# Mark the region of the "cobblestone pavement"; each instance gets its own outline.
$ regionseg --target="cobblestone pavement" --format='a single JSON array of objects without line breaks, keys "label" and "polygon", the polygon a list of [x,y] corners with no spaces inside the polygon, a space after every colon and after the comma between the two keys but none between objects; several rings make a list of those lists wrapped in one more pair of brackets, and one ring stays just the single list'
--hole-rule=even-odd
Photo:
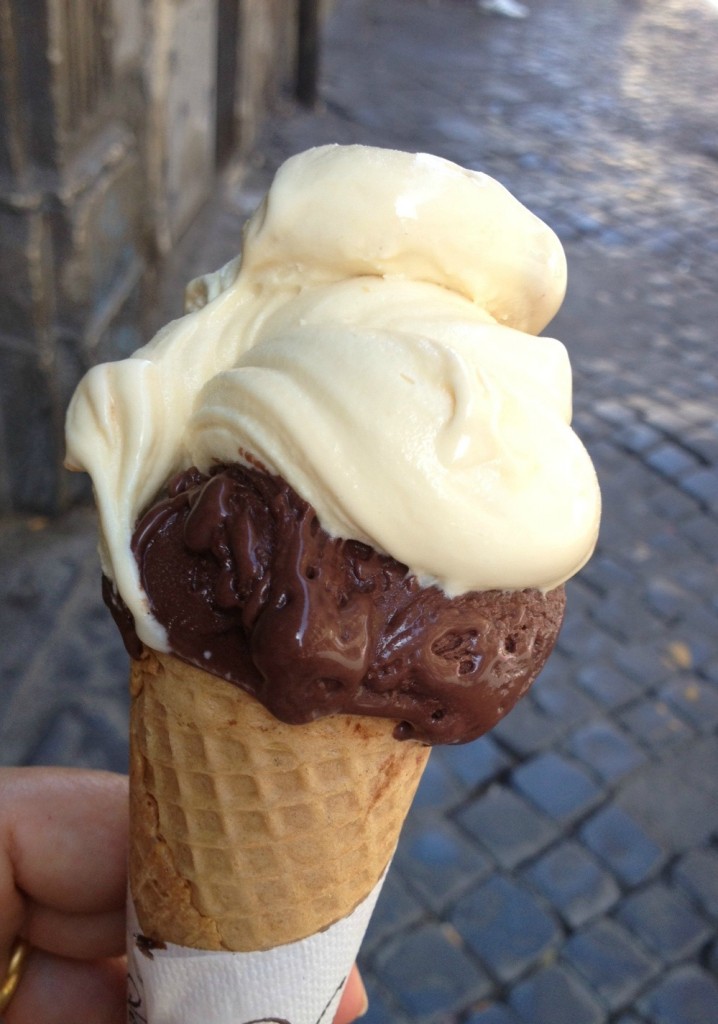
[{"label": "cobblestone pavement", "polygon": [[[434,751],[365,944],[362,961],[372,996],[369,1024],[454,1021],[469,1024],[707,1024],[718,1021],[718,674],[718,452],[715,288],[718,276],[718,8],[705,0],[577,0],[528,0],[528,18],[488,14],[465,0],[338,0],[323,66],[321,107],[314,111],[280,109],[262,139],[266,158],[239,187],[229,182],[187,238],[165,283],[159,310],[179,310],[180,283],[195,272],[218,265],[237,249],[239,226],[283,156],[311,144],[356,141],[430,150],[493,173],[558,230],[567,248],[571,278],[567,301],[550,331],[568,344],[575,372],[575,424],[596,459],[606,506],[596,557],[569,589],[569,610],[557,651],[528,698],[490,735],[474,745]],[[1,757],[3,763],[65,763],[124,769],[126,753],[125,665],[120,643],[99,599],[93,516],[81,508],[57,522],[7,522],[0,527]]]}]

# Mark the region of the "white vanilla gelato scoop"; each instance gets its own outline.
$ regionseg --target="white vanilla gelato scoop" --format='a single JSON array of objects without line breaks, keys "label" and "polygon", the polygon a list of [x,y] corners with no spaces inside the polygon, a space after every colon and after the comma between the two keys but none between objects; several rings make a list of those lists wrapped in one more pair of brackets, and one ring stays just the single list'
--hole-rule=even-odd
[{"label": "white vanilla gelato scoop", "polygon": [[129,359],[94,367],[80,383],[67,415],[67,465],[92,475],[101,521],[103,566],[134,616],[138,637],[156,650],[167,650],[164,632],[149,611],[130,546],[135,520],[173,473],[194,464],[205,471],[216,462],[256,461],[283,478],[312,506],[328,533],[362,541],[406,564],[423,582],[439,584],[450,597],[469,590],[540,588],[548,591],[570,577],[588,560],[596,542],[601,500],[591,460],[571,428],[571,372],[562,343],[537,335],[555,314],[564,296],[566,276],[564,253],[554,233],[492,179],[437,157],[358,146],[324,146],[293,157],[279,169],[269,193],[246,227],[240,258],[192,290],[207,303],[167,326]]}]

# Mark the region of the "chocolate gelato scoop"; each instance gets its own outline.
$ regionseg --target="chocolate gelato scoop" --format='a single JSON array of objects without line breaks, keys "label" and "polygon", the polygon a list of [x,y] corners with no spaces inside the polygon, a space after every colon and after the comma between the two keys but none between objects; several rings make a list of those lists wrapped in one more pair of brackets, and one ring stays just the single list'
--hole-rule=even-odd
[{"label": "chocolate gelato scoop", "polygon": [[[298,724],[335,713],[380,716],[396,720],[395,737],[432,744],[468,742],[491,729],[525,693],[545,663],[558,635],[564,609],[563,586],[545,593],[538,590],[469,592],[450,599],[438,586],[423,586],[405,565],[357,541],[333,538],[321,527],[314,509],[280,478],[253,466],[218,465],[207,475],[192,467],[172,480],[166,493],[140,518],[131,543],[152,613],[166,630],[170,650],[180,658],[244,688],[281,721]],[[108,582],[104,592],[133,655],[140,649],[127,612]]]}]

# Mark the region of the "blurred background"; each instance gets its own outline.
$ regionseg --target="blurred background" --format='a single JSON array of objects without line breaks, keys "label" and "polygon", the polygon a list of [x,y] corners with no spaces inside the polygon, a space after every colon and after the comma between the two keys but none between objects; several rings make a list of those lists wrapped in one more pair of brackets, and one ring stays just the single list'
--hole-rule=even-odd
[{"label": "blurred background", "polygon": [[496,176],[557,231],[568,253],[569,289],[563,309],[548,331],[567,344],[575,374],[574,424],[597,464],[605,505],[601,539],[593,561],[570,586],[567,618],[557,650],[530,694],[492,734],[469,746],[434,750],[361,955],[371,997],[369,1024],[710,1024],[718,1019],[718,300],[718,4],[710,0],[336,0],[0,0],[0,764],[81,764],[125,771],[128,702],[124,650],[100,598],[95,526],[87,481],[62,470],[64,411],[80,375],[95,362],[128,355],[181,308],[184,284],[237,254],[242,227],[283,158],[324,142],[359,142],[433,152]]}]

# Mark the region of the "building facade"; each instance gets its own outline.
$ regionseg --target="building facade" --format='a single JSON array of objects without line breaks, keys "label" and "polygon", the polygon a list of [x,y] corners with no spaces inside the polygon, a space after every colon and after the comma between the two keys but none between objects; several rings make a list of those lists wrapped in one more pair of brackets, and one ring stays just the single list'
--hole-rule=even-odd
[{"label": "building facade", "polygon": [[281,88],[295,88],[307,10],[316,6],[303,0],[0,0],[0,513],[56,513],[80,498],[87,482],[62,470],[64,412],[79,377],[95,362],[125,356],[142,343],[144,319],[153,272],[207,200],[223,163],[249,153],[263,114]]}]

